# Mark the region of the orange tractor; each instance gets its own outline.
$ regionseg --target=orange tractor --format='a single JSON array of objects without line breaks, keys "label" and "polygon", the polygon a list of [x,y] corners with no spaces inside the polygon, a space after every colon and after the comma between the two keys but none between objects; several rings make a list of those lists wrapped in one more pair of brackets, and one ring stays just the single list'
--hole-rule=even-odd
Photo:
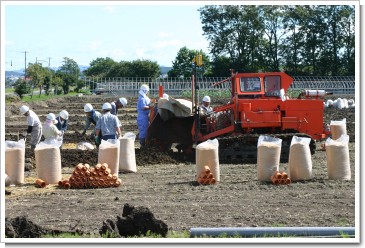
[{"label": "orange tractor", "polygon": [[213,108],[214,113],[209,116],[202,117],[199,113],[199,107],[197,101],[197,93],[193,91],[193,97],[195,97],[195,104],[191,116],[180,118],[174,117],[163,121],[157,113],[150,124],[147,137],[147,144],[158,145],[162,150],[170,149],[172,144],[180,144],[176,147],[187,153],[192,152],[193,145],[211,139],[217,138],[219,142],[219,155],[220,161],[256,161],[257,155],[257,142],[260,135],[268,135],[282,139],[281,160],[285,162],[288,158],[290,144],[293,136],[308,137],[312,139],[310,146],[313,155],[316,145],[315,141],[326,138],[330,131],[325,128],[323,121],[324,104],[323,99],[327,92],[320,90],[303,90],[296,99],[290,99],[285,94],[294,79],[283,72],[257,73],[232,73],[231,77],[213,85],[219,87],[225,86],[230,88],[231,98],[227,104]]}]

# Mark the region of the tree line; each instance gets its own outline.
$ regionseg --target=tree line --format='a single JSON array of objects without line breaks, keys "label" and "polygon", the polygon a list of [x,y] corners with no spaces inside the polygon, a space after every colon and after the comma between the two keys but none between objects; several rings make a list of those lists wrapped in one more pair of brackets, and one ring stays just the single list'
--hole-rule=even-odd
[{"label": "tree line", "polygon": [[316,76],[355,75],[355,7],[350,5],[299,5],[291,6],[279,5],[244,6],[238,5],[211,5],[199,8],[204,36],[209,40],[210,52],[212,57],[211,66],[211,74],[220,75],[225,68],[231,68],[241,72],[276,71],[282,70],[287,72],[291,75],[312,75]]},{"label": "tree line", "polygon": [[[172,68],[168,73],[168,77],[190,77],[194,73],[204,76],[226,77],[230,75],[230,69],[240,72],[284,71],[293,76],[303,75],[322,76],[332,76],[355,75],[355,7],[350,5],[207,5],[198,9],[201,19],[203,34],[209,42],[209,55],[200,50],[189,49],[185,46],[179,49],[175,58],[172,62]],[[55,71],[49,68],[45,68],[39,63],[29,63],[26,74],[31,80],[18,80],[15,85],[16,91],[20,96],[30,92],[32,96],[34,88],[44,89],[47,95],[52,90],[57,94],[69,92],[71,86],[75,86],[76,91],[81,90],[83,83],[80,79],[80,75],[92,77],[160,77],[160,66],[156,61],[146,60],[122,61],[118,62],[110,58],[97,58],[90,62],[90,67],[81,73],[78,65],[73,59],[65,57],[61,67]],[[194,66],[193,59],[197,54],[201,54],[203,58],[203,65],[199,67]]]}]

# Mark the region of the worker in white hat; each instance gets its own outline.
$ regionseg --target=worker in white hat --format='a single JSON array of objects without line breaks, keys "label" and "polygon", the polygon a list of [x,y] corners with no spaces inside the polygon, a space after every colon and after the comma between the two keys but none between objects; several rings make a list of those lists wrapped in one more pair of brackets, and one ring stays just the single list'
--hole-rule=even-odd
[{"label": "worker in white hat", "polygon": [[[84,105],[84,110],[86,117],[85,122],[85,126],[83,131],[81,135],[81,137],[85,135],[86,131],[90,128],[91,123],[95,125],[95,126],[96,127],[97,122],[101,116],[101,113],[95,110],[91,104],[89,103],[88,103]],[[94,129],[91,135],[93,139],[95,136],[96,128],[95,128]]]},{"label": "worker in white hat", "polygon": [[211,100],[209,96],[204,96],[202,100],[202,103],[200,109],[200,115],[204,117],[205,116],[207,116],[213,113],[213,110],[211,106],[210,107]]},{"label": "worker in white hat", "polygon": [[65,110],[63,110],[58,114],[60,115],[56,118],[57,122],[56,126],[62,133],[63,136],[66,130],[67,130],[68,126],[69,113]]},{"label": "worker in white hat", "polygon": [[62,136],[62,132],[56,127],[56,125],[58,122],[56,119],[56,118],[55,114],[51,113],[49,113],[46,118],[46,120],[43,125],[43,135],[45,139],[45,143],[46,142],[52,143],[56,141]]},{"label": "worker in white hat", "polygon": [[99,119],[96,125],[96,127],[95,142],[99,144],[101,143],[101,139],[105,140],[112,139],[118,139],[121,134],[120,123],[116,115],[111,114],[111,111],[112,107],[110,103],[104,103],[102,107],[103,111],[103,114]]},{"label": "worker in white hat", "polygon": [[27,124],[28,128],[27,128],[26,132],[23,133],[24,138],[25,136],[26,138],[27,134],[31,134],[31,138],[30,141],[32,152],[35,149],[36,145],[40,142],[42,134],[42,126],[38,116],[37,116],[28,106],[24,105],[19,108],[21,114],[27,117]]},{"label": "worker in white hat", "polygon": [[137,114],[138,112],[137,119],[137,123],[139,131],[139,138],[141,147],[145,147],[145,140],[147,136],[147,131],[149,124],[149,117],[150,109],[154,107],[153,106],[149,97],[147,96],[149,92],[149,88],[148,85],[144,84],[140,86],[139,94],[137,104]]},{"label": "worker in white hat", "polygon": [[118,110],[124,107],[126,107],[128,102],[126,98],[122,97],[123,98],[120,98],[116,101],[110,103],[112,108],[110,112],[112,113],[110,114],[116,115],[118,114]]}]

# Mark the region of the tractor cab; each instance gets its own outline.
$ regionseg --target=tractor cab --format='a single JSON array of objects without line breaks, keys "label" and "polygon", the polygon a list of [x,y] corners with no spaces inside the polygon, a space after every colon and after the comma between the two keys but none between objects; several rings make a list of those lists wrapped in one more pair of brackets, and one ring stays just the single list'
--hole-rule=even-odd
[{"label": "tractor cab", "polygon": [[261,99],[270,98],[280,98],[283,93],[280,93],[287,90],[292,83],[293,79],[285,73],[281,72],[274,72],[270,73],[237,73],[232,76],[232,97],[234,97],[236,93],[239,99],[250,99],[263,98]]}]

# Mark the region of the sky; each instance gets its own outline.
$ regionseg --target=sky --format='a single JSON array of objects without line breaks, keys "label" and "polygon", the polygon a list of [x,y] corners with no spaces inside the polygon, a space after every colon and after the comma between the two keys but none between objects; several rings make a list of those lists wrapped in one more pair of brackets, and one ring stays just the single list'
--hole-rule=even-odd
[{"label": "sky", "polygon": [[1,34],[5,57],[5,71],[24,69],[25,64],[39,62],[44,66],[58,67],[62,65],[64,56],[73,59],[78,65],[87,66],[95,59],[109,57],[117,62],[138,60],[136,59],[156,61],[160,66],[172,66],[172,62],[175,58],[179,49],[185,46],[189,49],[202,50],[208,54],[209,41],[204,37],[198,9],[204,5],[192,2],[85,2],[34,2],[7,2],[2,8],[2,25]]}]

